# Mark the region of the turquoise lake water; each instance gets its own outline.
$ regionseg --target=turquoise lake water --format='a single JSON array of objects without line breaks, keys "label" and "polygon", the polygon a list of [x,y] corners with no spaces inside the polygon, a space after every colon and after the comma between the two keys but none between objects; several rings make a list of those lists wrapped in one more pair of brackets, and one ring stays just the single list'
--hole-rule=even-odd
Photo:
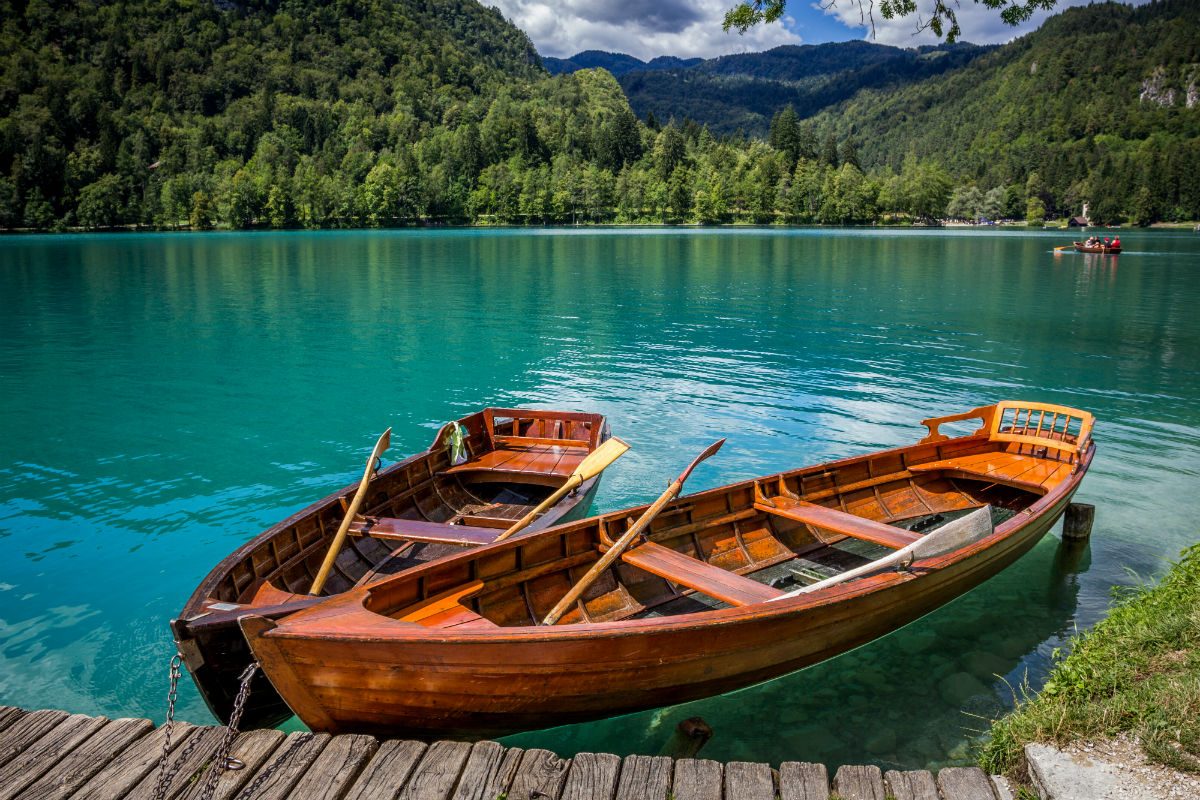
[{"label": "turquoise lake water", "polygon": [[[1098,506],[1091,545],[1065,549],[1054,534],[1004,574],[927,618],[835,660],[750,689],[677,707],[511,737],[507,742],[559,751],[660,752],[678,720],[701,715],[716,733],[701,755],[719,759],[867,762],[913,768],[969,759],[971,743],[1025,678],[1040,687],[1055,646],[1105,613],[1112,586],[1151,576],[1200,535],[1200,234],[1130,231],[1119,258],[1052,254],[1070,235],[1012,231],[666,230],[349,232],[8,237],[0,240],[0,703],[162,719],[171,644],[167,623],[205,573],[237,544],[357,475],[377,433],[393,425],[392,458],[424,448],[442,422],[488,404],[597,409],[634,448],[603,480],[594,508],[608,510],[651,499],[707,442],[726,435],[730,443],[691,478],[691,490],[917,440],[920,419],[1007,398],[1043,400],[1087,408],[1097,414],[1098,455],[1077,499]],[[180,717],[200,724],[212,720],[189,681],[181,694]]]}]

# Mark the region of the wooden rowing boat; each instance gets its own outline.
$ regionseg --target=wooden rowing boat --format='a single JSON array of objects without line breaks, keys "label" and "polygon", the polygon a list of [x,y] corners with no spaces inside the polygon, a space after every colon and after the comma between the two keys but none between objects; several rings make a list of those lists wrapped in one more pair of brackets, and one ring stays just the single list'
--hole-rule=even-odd
[{"label": "wooden rowing boat", "polygon": [[1076,251],[1085,253],[1108,254],[1119,254],[1122,248],[1101,245],[1095,246],[1089,246],[1081,242],[1074,242],[1073,245]]},{"label": "wooden rowing boat", "polygon": [[[1092,415],[1071,408],[1026,402],[1006,402],[924,422],[929,434],[914,445],[751,480],[675,499],[552,627],[537,623],[630,527],[642,508],[609,513],[429,563],[279,620],[249,615],[240,621],[255,656],[289,706],[314,730],[423,737],[483,737],[574,722],[696,699],[759,682],[829,658],[903,626],[980,584],[1027,552],[1062,515],[1093,459]],[[969,420],[983,423],[974,433],[949,439],[939,426]]]},{"label": "wooden rowing boat", "polygon": [[[238,676],[252,659],[236,620],[251,611],[268,619],[319,605],[329,598],[462,549],[488,543],[566,482],[576,467],[610,437],[607,421],[599,414],[519,409],[489,408],[456,421],[466,446],[464,463],[451,463],[455,422],[443,426],[428,449],[379,471],[370,482],[363,514],[349,526],[350,537],[337,554],[326,583],[315,597],[308,594],[358,484],[343,487],[262,533],[231,553],[204,578],[172,625],[177,646],[203,697],[219,720],[228,721],[239,685]],[[243,727],[274,726],[292,714],[264,677],[255,680],[242,720]],[[598,484],[599,476],[586,480],[533,522],[527,530],[538,530],[586,513]]]}]

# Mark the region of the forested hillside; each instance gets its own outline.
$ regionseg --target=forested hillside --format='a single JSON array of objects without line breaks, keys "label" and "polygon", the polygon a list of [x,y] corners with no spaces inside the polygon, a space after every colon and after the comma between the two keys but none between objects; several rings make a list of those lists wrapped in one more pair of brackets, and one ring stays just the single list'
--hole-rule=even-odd
[{"label": "forested hillside", "polygon": [[481,122],[498,89],[542,76],[540,61],[528,39],[498,13],[469,0],[291,0],[241,3],[186,0],[120,0],[116,2],[3,0],[0,8],[0,226],[140,222],[247,220],[266,207],[272,219],[318,223],[355,214],[343,189],[362,184],[374,168],[424,173],[431,207],[440,211],[468,190],[479,159],[478,127],[455,124],[461,118]]},{"label": "forested hillside", "polygon": [[1078,213],[1083,201],[1089,200],[1093,218],[1112,223],[1126,218],[1141,221],[1200,218],[1200,4],[1190,0],[1161,0],[1137,8],[1111,2],[1071,8],[1048,20],[1040,29],[981,58],[960,70],[894,91],[866,91],[816,119],[821,130],[854,138],[866,168],[898,167],[909,154],[939,161],[951,172],[984,188],[1016,184],[1027,185],[1052,213]]},{"label": "forested hillside", "polygon": [[809,116],[851,97],[862,88],[899,87],[961,67],[990,49],[967,44],[905,49],[860,41],[780,47],[762,52],[734,54],[706,60],[660,57],[644,63],[628,55],[587,51],[565,60],[546,59],[550,72],[568,72],[585,67],[603,67],[617,76],[635,112],[641,117],[689,119],[706,125],[714,132],[765,137],[773,115],[790,105],[802,116]]},{"label": "forested hillside", "polygon": [[[1200,218],[1200,78],[1196,4],[1178,0],[1133,9],[1111,4],[1070,10],[1033,35],[984,55],[966,47],[907,52],[856,43],[857,75],[902,73],[909,61],[969,58],[966,66],[892,92],[861,92],[840,111],[805,120],[803,103],[773,114],[761,140],[725,135],[693,119],[679,103],[640,122],[614,77],[600,68],[549,76],[524,34],[474,0],[288,0],[242,5],[204,0],[0,0],[0,228],[70,229],[141,225],[165,227],[321,227],[442,223],[787,222],[831,224],[1025,216],[1037,223],[1049,212],[1076,213],[1085,199],[1103,221]],[[828,78],[837,50],[818,49],[727,57],[683,71],[715,82],[785,79],[811,93],[846,91],[854,75]]]},{"label": "forested hillside", "polygon": [[592,50],[580,52],[568,59],[543,57],[543,64],[550,74],[563,74],[591,68],[603,68],[618,77],[630,71],[674,69],[686,68],[702,62],[701,58],[682,59],[670,56],[659,56],[647,62],[626,54]]}]

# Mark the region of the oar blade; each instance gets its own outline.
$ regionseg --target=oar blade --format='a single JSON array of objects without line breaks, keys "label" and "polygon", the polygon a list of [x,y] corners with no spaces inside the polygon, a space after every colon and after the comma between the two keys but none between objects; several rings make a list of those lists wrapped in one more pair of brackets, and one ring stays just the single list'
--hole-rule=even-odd
[{"label": "oar blade", "polygon": [[692,472],[700,463],[714,455],[718,452],[727,440],[723,438],[716,441],[697,456],[680,475],[677,479],[678,484],[684,484]]},{"label": "oar blade", "polygon": [[378,439],[373,452],[373,457],[376,458],[380,457],[384,452],[390,448],[390,439],[392,431],[391,427],[387,428]]},{"label": "oar blade", "polygon": [[578,475],[581,481],[587,481],[599,474],[629,450],[630,446],[624,441],[617,437],[611,437],[583,459],[573,473]]}]

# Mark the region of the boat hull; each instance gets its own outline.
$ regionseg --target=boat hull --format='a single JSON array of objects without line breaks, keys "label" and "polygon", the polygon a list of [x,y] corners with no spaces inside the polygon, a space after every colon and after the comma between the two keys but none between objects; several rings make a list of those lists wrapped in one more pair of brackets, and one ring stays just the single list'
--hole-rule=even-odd
[{"label": "boat hull", "polygon": [[[250,606],[221,615],[205,611],[207,602],[234,571],[258,560],[261,553],[280,549],[272,544],[300,529],[319,530],[326,540],[337,524],[329,525],[331,514],[336,518],[339,500],[355,491],[356,483],[343,487],[248,541],[223,560],[198,587],[180,615],[170,623],[176,646],[210,712],[221,722],[229,721],[240,686],[240,675],[254,659],[237,621],[240,614],[254,612],[270,618],[282,617],[297,610],[292,603],[271,607]],[[294,714],[261,670],[254,678],[243,708],[240,727],[244,729],[276,727]],[[529,525],[523,535],[587,516],[602,476],[597,476],[587,481]],[[440,451],[440,437],[428,451],[411,456],[381,471],[375,482],[392,480],[407,481],[403,474],[414,469],[433,470],[422,465]],[[463,550],[459,547],[440,545],[425,547],[407,559],[412,567]],[[608,425],[602,419],[598,442],[609,439]],[[472,430],[475,415],[460,421]],[[328,545],[317,539],[321,553]],[[313,597],[313,603],[328,599]]]},{"label": "boat hull", "polygon": [[474,739],[579,722],[692,700],[737,689],[815,664],[896,630],[971,590],[1019,559],[1045,535],[1065,511],[1091,459],[1091,453],[1067,481],[997,528],[993,540],[934,569],[878,576],[846,585],[820,597],[813,595],[677,618],[647,619],[573,627],[492,629],[474,632],[434,631],[390,621],[355,625],[363,606],[363,597],[344,597],[305,629],[254,619],[243,621],[254,652],[297,714],[314,730],[428,738],[448,737]]},{"label": "boat hull", "polygon": [[1120,254],[1122,249],[1119,247],[1092,247],[1084,245],[1080,243],[1074,243],[1074,247],[1076,251],[1084,253],[1099,254]]}]

